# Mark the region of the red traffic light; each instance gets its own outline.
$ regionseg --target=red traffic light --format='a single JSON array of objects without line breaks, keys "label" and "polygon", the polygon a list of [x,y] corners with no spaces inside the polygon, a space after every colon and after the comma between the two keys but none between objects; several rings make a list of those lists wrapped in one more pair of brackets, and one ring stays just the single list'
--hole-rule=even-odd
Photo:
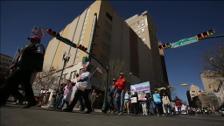
[{"label": "red traffic light", "polygon": [[85,52],[87,51],[87,48],[82,45],[78,45],[78,47],[76,47]]}]

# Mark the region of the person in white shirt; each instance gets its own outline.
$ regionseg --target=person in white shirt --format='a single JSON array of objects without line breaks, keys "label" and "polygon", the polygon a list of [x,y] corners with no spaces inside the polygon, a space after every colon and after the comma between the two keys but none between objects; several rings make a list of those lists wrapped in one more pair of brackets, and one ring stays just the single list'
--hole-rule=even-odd
[{"label": "person in white shirt", "polygon": [[165,115],[168,115],[170,112],[170,101],[168,96],[164,93],[163,92],[162,101],[163,105],[162,103],[163,106],[163,110]]},{"label": "person in white shirt", "polygon": [[73,108],[77,102],[80,98],[81,97],[83,97],[85,102],[85,106],[87,107],[87,111],[84,113],[88,113],[87,114],[92,112],[91,104],[90,101],[89,96],[88,98],[91,89],[90,78],[90,72],[88,71],[89,67],[88,66],[83,68],[81,73],[77,80],[77,85],[76,83],[77,88],[77,92],[76,90],[74,98],[71,103],[64,111],[71,112],[72,112]]}]

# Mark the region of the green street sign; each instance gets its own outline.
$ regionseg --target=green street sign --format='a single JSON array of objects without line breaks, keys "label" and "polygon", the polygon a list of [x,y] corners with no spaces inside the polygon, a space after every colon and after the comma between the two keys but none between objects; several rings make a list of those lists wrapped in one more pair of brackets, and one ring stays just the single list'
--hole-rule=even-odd
[{"label": "green street sign", "polygon": [[198,42],[198,38],[195,36],[193,37],[182,39],[180,40],[170,44],[171,46],[171,48],[175,48],[186,45],[193,43]]}]

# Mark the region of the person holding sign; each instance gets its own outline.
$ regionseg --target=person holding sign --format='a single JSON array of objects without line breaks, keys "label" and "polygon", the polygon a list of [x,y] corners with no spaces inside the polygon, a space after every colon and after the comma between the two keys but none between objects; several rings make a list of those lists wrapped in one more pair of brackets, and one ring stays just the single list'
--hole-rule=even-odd
[{"label": "person holding sign", "polygon": [[138,98],[138,94],[139,93],[135,92],[134,93],[131,97],[131,101],[133,113],[137,115],[139,110]]}]

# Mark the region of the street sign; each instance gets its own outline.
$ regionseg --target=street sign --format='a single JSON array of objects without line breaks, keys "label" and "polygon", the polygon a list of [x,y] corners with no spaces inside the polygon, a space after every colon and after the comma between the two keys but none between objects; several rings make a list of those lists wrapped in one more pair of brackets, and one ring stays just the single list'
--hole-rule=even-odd
[{"label": "street sign", "polygon": [[195,35],[194,37],[186,38],[180,40],[173,43],[171,43],[170,42],[171,48],[175,48],[187,45],[193,43],[198,42],[198,39]]}]

